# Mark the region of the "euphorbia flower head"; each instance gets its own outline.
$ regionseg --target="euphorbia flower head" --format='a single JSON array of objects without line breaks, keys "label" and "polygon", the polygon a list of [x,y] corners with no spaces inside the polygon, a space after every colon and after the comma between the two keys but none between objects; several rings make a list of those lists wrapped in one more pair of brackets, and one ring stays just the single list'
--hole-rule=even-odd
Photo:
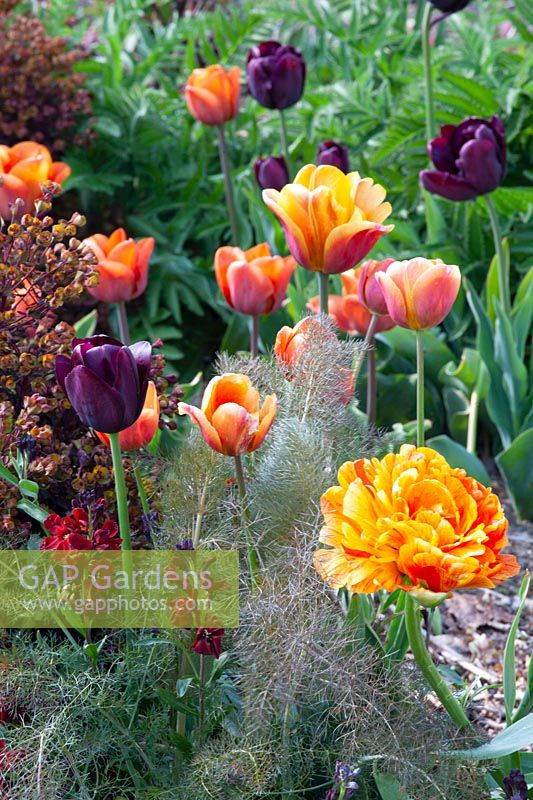
[{"label": "euphorbia flower head", "polygon": [[336,167],[346,174],[349,173],[349,157],[347,148],[341,144],[331,140],[326,140],[319,144],[317,155],[317,165],[330,165]]},{"label": "euphorbia flower head", "polygon": [[279,309],[286,295],[287,287],[296,264],[292,256],[285,257],[272,255],[268,243],[263,243],[245,251],[237,247],[223,246],[216,251],[214,262],[215,274],[220,289],[229,306],[239,312],[253,316],[273,313]]},{"label": "euphorbia flower head", "polygon": [[249,51],[246,70],[248,86],[251,93],[260,104],[267,108],[282,110],[295,104],[302,96],[305,81],[306,69],[305,62],[300,52],[295,47],[282,45],[278,41],[269,40],[256,45]]},{"label": "euphorbia flower head", "polygon": [[151,345],[145,340],[127,347],[117,340],[106,336],[93,336],[82,339],[74,339],[71,358],[59,354],[56,359],[56,377],[83,424],[105,433],[117,433],[132,425],[142,412],[147,392],[151,358]]},{"label": "euphorbia flower head", "polygon": [[377,272],[386,271],[391,264],[396,260],[392,258],[388,258],[381,261],[371,260],[364,261],[358,273],[358,280],[359,278],[357,293],[361,301],[368,311],[380,315],[388,315],[387,307],[382,289],[375,277]]},{"label": "euphorbia flower head", "polygon": [[185,96],[188,108],[193,116],[202,123],[214,126],[221,125],[233,119],[238,114],[240,95],[240,78],[241,70],[237,67],[225,68],[217,64],[202,68],[193,70],[188,79],[185,89]]},{"label": "euphorbia flower head", "polygon": [[198,425],[205,441],[213,450],[228,456],[237,456],[254,451],[261,445],[275,418],[277,411],[277,400],[275,395],[267,396],[260,407],[259,392],[254,388],[249,377],[243,374],[227,373],[213,378],[206,387],[200,408],[181,402],[178,407],[180,415],[189,415],[194,423]]},{"label": "euphorbia flower head", "polygon": [[51,154],[45,146],[33,141],[22,141],[12,147],[0,145],[0,217],[10,221],[12,213],[10,207],[18,197],[24,201],[24,212],[30,213],[34,211],[35,201],[42,196],[41,184],[50,181],[57,183],[63,183],[72,171],[67,164],[62,162],[53,162]]},{"label": "euphorbia flower head", "polygon": [[429,448],[403,444],[398,454],[388,454],[381,460],[374,458],[345,463],[338,472],[339,484],[327,490],[320,500],[325,523],[320,533],[320,541],[330,549],[319,549],[315,555],[315,567],[323,579],[333,588],[347,587],[353,593],[371,593],[383,588],[391,592],[398,588],[415,593],[442,595],[462,588],[491,588],[517,573],[519,566],[514,556],[500,554],[508,542],[506,534],[508,524],[498,497],[462,469],[452,468],[440,454]]},{"label": "euphorbia flower head", "polygon": [[145,290],[147,285],[149,261],[154,247],[154,241],[152,237],[143,238],[136,242],[128,236],[123,228],[118,228],[108,237],[102,234],[96,234],[84,240],[84,244],[93,252],[98,262],[97,269],[99,276],[99,283],[93,287],[87,287],[90,294],[100,301],[111,303],[131,300],[140,296]]},{"label": "euphorbia flower head", "polygon": [[499,117],[495,116],[490,120],[473,117],[466,119],[458,126],[446,125],[441,128],[441,134],[428,144],[428,153],[436,169],[421,171],[420,178],[422,185],[427,191],[453,201],[465,201],[493,191],[500,185],[506,170],[506,140],[505,129]]},{"label": "euphorbia flower head", "polygon": [[331,274],[341,273],[353,267],[366,256],[382,235],[391,231],[393,227],[381,224],[391,213],[390,203],[384,201],[386,194],[385,189],[368,178],[362,179],[356,171],[346,175],[336,167],[307,165],[300,170],[292,183],[287,184],[280,192],[270,189],[263,191],[264,202],[279,219],[284,228],[290,251],[298,263],[309,270]]},{"label": "euphorbia flower head", "polygon": [[[133,451],[149,445],[158,430],[160,417],[160,405],[155,384],[151,381],[149,381],[144,404],[141,413],[135,422],[131,426],[119,432],[119,442],[122,451]],[[95,431],[97,436],[103,444],[110,445],[109,437],[106,433]]]},{"label": "euphorbia flower head", "polygon": [[290,179],[288,167],[284,156],[269,156],[265,158],[257,158],[254,164],[254,171],[257,182],[261,189],[267,189],[271,188],[279,191],[288,183]]},{"label": "euphorbia flower head", "polygon": [[[328,314],[335,322],[338,328],[349,335],[366,335],[371,321],[372,315],[361,301],[359,293],[361,268],[349,270],[341,275],[342,287],[342,295],[328,295]],[[379,316],[374,332],[377,333],[392,329],[395,323],[387,313]],[[320,305],[318,296],[314,296],[306,305],[314,313],[318,314]]]},{"label": "euphorbia flower head", "polygon": [[459,267],[445,264],[441,259],[430,260],[421,257],[390,264],[386,271],[375,272],[375,278],[382,290],[390,317],[401,327],[417,330],[429,329],[442,322],[452,308],[460,288],[461,278]]}]

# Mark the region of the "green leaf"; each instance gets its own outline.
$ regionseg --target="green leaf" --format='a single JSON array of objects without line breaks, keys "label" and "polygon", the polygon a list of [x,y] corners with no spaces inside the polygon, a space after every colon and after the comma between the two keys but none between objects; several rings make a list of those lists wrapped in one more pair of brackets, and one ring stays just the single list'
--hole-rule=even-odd
[{"label": "green leaf", "polygon": [[85,338],[93,335],[96,329],[98,314],[96,309],[93,310],[76,322],[74,326],[77,338]]},{"label": "green leaf", "polygon": [[44,509],[38,505],[26,499],[21,499],[17,504],[17,508],[27,514],[34,519],[41,523],[45,521],[50,514],[48,510]]},{"label": "green leaf", "polygon": [[38,484],[34,481],[26,479],[21,479],[18,485],[21,495],[27,497],[31,500],[37,500],[39,492],[39,488]]},{"label": "green leaf", "polygon": [[533,744],[533,714],[528,714],[527,716],[508,727],[496,736],[489,742],[481,746],[476,748],[458,751],[452,751],[449,755],[454,758],[462,759],[485,760],[491,760],[507,756],[519,752],[522,748],[526,748]]},{"label": "green leaf", "polygon": [[530,575],[526,574],[521,584],[518,595],[519,601],[519,606],[517,610],[507,638],[504,652],[503,665],[503,677],[504,697],[507,725],[511,724],[516,700],[516,680],[515,647],[516,637],[520,620],[527,597],[530,583]]},{"label": "green leaf", "polygon": [[180,698],[184,697],[190,686],[193,679],[192,677],[187,677],[185,678],[181,678],[176,681],[176,695]]},{"label": "green leaf", "polygon": [[428,440],[427,444],[436,450],[445,457],[452,467],[465,469],[468,474],[486,486],[490,486],[491,481],[487,471],[482,461],[474,454],[469,452],[462,445],[443,434]]},{"label": "green leaf", "polygon": [[17,487],[19,484],[19,480],[17,476],[13,474],[10,470],[1,463],[0,464],[0,479],[1,479]]},{"label": "green leaf", "polygon": [[408,800],[408,797],[402,790],[400,782],[392,775],[385,773],[374,771],[373,775],[376,786],[382,800]]},{"label": "green leaf", "polygon": [[503,476],[507,488],[513,502],[514,507],[521,519],[533,520],[533,494],[531,480],[533,473],[533,428],[529,428],[518,435],[507,449],[497,455],[495,459],[499,469]]}]

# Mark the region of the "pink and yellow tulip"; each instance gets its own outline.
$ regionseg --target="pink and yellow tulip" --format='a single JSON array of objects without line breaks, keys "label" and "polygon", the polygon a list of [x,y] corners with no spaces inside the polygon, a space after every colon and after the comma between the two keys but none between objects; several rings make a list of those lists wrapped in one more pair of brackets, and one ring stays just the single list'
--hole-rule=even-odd
[{"label": "pink and yellow tulip", "polygon": [[277,400],[275,395],[267,396],[260,407],[259,392],[254,388],[249,377],[242,374],[226,373],[211,380],[205,390],[200,408],[181,402],[178,407],[180,415],[189,415],[194,423],[198,425],[205,441],[212,449],[222,454],[235,457],[255,451],[262,443],[274,420],[277,412]]},{"label": "pink and yellow tulip", "polygon": [[309,164],[300,170],[293,181],[279,191],[268,189],[263,191],[264,202],[279,219],[284,228],[290,251],[298,263],[308,270],[329,274],[339,274],[353,267],[366,256],[381,236],[391,231],[394,226],[382,224],[392,211],[390,203],[384,202],[386,193],[384,188],[369,178],[361,178],[357,171],[346,174],[336,167],[327,165],[317,166]]}]

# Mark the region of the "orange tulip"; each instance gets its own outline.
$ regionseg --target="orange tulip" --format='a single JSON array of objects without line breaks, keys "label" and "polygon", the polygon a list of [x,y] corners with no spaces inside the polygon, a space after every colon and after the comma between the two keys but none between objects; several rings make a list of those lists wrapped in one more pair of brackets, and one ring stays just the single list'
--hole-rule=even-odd
[{"label": "orange tulip", "polygon": [[253,386],[249,377],[243,374],[227,373],[211,379],[205,390],[200,408],[181,402],[178,407],[179,414],[190,416],[194,423],[198,425],[205,441],[215,451],[228,456],[237,456],[255,451],[262,443],[274,420],[277,412],[277,400],[275,395],[268,395],[260,408],[259,394]]},{"label": "orange tulip", "polygon": [[327,489],[320,502],[325,521],[319,540],[331,548],[318,550],[315,555],[315,567],[323,579],[333,588],[347,587],[353,593],[371,593],[383,588],[391,592],[398,588],[423,595],[448,593],[455,589],[483,587],[490,588],[516,574],[520,568],[514,556],[500,554],[508,542],[506,534],[508,524],[498,497],[463,470],[452,468],[440,454],[429,448],[403,445],[398,454],[388,454],[381,460],[374,458],[345,463],[338,472],[339,485]]},{"label": "orange tulip", "polygon": [[430,260],[419,257],[407,261],[395,262],[384,271],[376,272],[375,278],[382,290],[389,314],[395,323],[405,328],[424,330],[439,324],[447,315],[455,302],[461,283],[460,267],[445,264],[441,259]]},{"label": "orange tulip", "polygon": [[97,269],[99,276],[99,283],[93,287],[87,287],[90,294],[100,301],[111,303],[115,303],[127,301],[137,298],[145,291],[147,285],[149,261],[154,247],[154,241],[152,237],[143,238],[136,242],[128,237],[124,229],[118,228],[108,237],[101,234],[96,234],[84,240],[84,244],[91,249],[98,261]]},{"label": "orange tulip", "polygon": [[366,256],[381,236],[391,231],[394,226],[385,226],[381,223],[391,214],[391,204],[384,201],[386,193],[382,186],[376,184],[369,178],[362,179],[356,171],[346,175],[337,167],[326,165],[316,166],[309,164],[301,169],[292,183],[285,185],[281,190],[267,189],[263,191],[264,202],[279,219],[284,228],[289,249],[297,262],[307,269],[328,274],[342,273],[353,267]]},{"label": "orange tulip", "polygon": [[286,294],[287,287],[296,264],[292,256],[283,257],[271,255],[268,243],[263,243],[243,252],[239,247],[221,247],[216,251],[214,263],[216,279],[226,301],[230,307],[241,313],[253,316],[273,313],[279,309]]},{"label": "orange tulip", "polygon": [[0,145],[0,216],[6,220],[11,218],[10,205],[14,203],[17,198],[21,198],[25,203],[24,212],[33,213],[35,201],[42,196],[41,184],[50,181],[61,183],[70,175],[72,169],[64,162],[53,162],[49,150],[43,145],[30,141],[22,141],[12,147]]},{"label": "orange tulip", "polygon": [[185,89],[185,96],[188,108],[193,116],[202,123],[215,126],[222,125],[235,117],[238,113],[240,94],[240,68],[234,67],[226,70],[220,65],[212,65],[205,68],[193,70],[188,79]]},{"label": "orange tulip", "polygon": [[18,316],[23,316],[27,314],[27,312],[38,304],[42,294],[40,287],[36,284],[32,283],[29,279],[24,279],[21,286],[14,290],[14,295],[12,304],[12,308]]},{"label": "orange tulip", "polygon": [[[362,268],[347,271],[341,277],[343,286],[342,291],[342,296],[336,295],[328,295],[328,314],[335,322],[339,329],[351,335],[366,335],[371,321],[372,315],[362,303],[358,296],[359,278]],[[395,325],[389,315],[380,315],[376,322],[375,333],[389,330]],[[307,303],[307,307],[315,314],[319,314],[319,299],[316,295]]]},{"label": "orange tulip", "polygon": [[359,272],[359,279],[357,291],[360,300],[367,310],[381,316],[388,316],[387,307],[383,293],[381,288],[375,277],[377,272],[386,271],[390,265],[395,262],[393,258],[388,258],[381,261],[368,260],[363,263]]},{"label": "orange tulip", "polygon": [[[155,385],[152,381],[149,381],[144,405],[140,415],[132,425],[119,432],[119,440],[122,451],[133,451],[149,445],[156,433],[159,426],[160,412],[160,405]],[[97,436],[103,444],[109,446],[109,434],[96,431]]]}]

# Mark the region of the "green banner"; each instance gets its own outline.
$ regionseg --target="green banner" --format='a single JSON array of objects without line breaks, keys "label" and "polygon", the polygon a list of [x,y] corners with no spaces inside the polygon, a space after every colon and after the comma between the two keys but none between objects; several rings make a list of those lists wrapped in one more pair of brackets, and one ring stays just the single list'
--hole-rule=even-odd
[{"label": "green banner", "polygon": [[239,564],[238,551],[11,551],[0,551],[0,628],[154,628],[239,627]]}]

